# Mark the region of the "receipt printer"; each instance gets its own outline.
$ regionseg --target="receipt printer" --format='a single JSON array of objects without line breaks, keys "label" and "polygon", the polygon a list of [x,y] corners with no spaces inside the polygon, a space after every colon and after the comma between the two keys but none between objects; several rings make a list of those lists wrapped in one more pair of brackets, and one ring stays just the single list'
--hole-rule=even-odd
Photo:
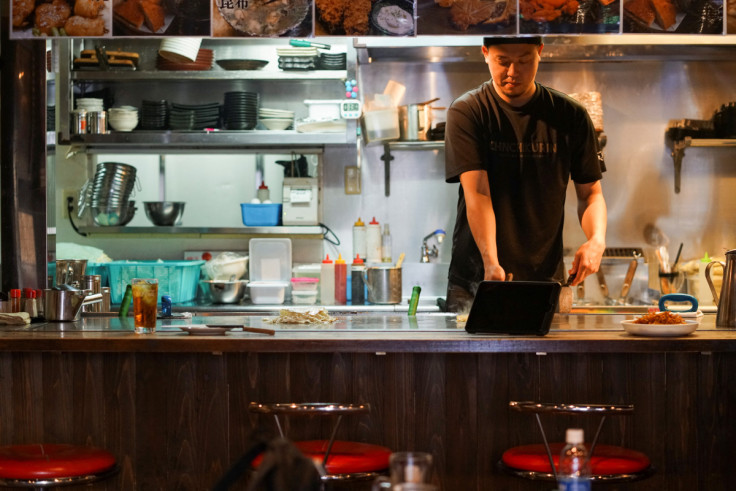
[{"label": "receipt printer", "polygon": [[319,223],[318,212],[318,178],[284,178],[283,184],[282,205],[282,225],[316,225]]}]

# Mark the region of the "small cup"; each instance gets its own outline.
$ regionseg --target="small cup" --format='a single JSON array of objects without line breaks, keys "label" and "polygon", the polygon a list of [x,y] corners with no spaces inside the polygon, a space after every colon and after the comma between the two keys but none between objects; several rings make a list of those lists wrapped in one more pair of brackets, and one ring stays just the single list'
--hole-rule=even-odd
[{"label": "small cup", "polygon": [[431,481],[433,460],[432,455],[425,452],[396,452],[391,454],[389,461],[390,478],[383,476],[379,476],[374,483],[372,490],[377,491],[387,489],[397,490],[402,489],[405,491],[430,491],[434,488],[420,485],[429,485]]},{"label": "small cup", "polygon": [[154,278],[134,278],[131,283],[132,287],[132,291],[134,312],[134,324],[135,332],[139,334],[154,333],[156,328],[158,289],[158,281]]}]

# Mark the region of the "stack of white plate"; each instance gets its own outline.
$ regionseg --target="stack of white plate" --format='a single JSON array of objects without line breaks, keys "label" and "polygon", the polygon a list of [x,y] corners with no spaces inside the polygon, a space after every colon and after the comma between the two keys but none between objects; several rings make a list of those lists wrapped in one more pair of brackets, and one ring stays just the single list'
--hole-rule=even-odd
[{"label": "stack of white plate", "polygon": [[259,118],[259,122],[263,124],[268,130],[285,130],[294,124],[294,111],[276,109],[260,108],[258,114]]},{"label": "stack of white plate", "polygon": [[283,70],[314,70],[316,67],[316,61],[318,58],[318,52],[317,48],[311,47],[292,47],[288,48],[277,48],[278,62],[279,68]]},{"label": "stack of white plate", "polygon": [[99,98],[80,98],[76,99],[76,109],[83,109],[89,112],[100,112],[104,111],[103,103],[103,99]]},{"label": "stack of white plate", "polygon": [[132,131],[138,124],[138,108],[131,106],[121,106],[117,107],[114,107],[109,110],[109,122],[114,130],[123,132]]},{"label": "stack of white plate", "polygon": [[165,59],[175,63],[184,63],[196,61],[199,51],[201,43],[201,38],[190,38],[182,37],[180,38],[166,38],[162,40],[159,49],[159,55]]}]

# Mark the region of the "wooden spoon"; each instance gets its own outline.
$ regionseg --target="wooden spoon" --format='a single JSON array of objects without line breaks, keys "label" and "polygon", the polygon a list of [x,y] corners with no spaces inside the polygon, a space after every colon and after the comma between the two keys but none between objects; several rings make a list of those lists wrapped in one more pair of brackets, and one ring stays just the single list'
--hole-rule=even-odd
[{"label": "wooden spoon", "polygon": [[395,267],[400,269],[403,262],[405,257],[405,253],[403,252],[402,252],[399,257]]}]

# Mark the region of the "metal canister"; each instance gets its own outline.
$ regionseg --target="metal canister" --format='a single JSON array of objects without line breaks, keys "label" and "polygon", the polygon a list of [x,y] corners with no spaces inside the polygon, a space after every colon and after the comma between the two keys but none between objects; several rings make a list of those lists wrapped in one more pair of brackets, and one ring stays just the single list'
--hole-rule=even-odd
[{"label": "metal canister", "polygon": [[88,133],[95,134],[103,134],[107,133],[107,124],[106,111],[92,111],[87,113],[87,129]]},{"label": "metal canister", "polygon": [[101,292],[103,296],[100,308],[101,312],[110,312],[111,310],[110,304],[111,304],[111,287],[101,287]]},{"label": "metal canister", "polygon": [[71,115],[72,117],[72,121],[71,128],[72,134],[87,134],[87,111],[84,109],[77,109],[72,111]]}]

